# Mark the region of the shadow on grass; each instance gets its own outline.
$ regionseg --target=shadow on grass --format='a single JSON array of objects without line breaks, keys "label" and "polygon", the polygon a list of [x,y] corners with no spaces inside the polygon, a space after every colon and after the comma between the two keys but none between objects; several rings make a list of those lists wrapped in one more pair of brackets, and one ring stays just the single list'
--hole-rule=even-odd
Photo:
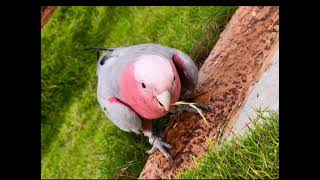
[{"label": "shadow on grass", "polygon": [[[81,23],[77,23],[76,28],[72,29],[71,39],[58,40],[60,52],[53,52],[53,60],[59,59],[58,63],[53,64],[50,70],[42,71],[41,76],[41,88],[43,93],[41,96],[41,128],[44,133],[41,134],[41,155],[44,156],[50,148],[51,143],[53,142],[59,132],[60,127],[64,122],[65,113],[66,113],[71,104],[70,100],[75,97],[80,96],[82,91],[86,88],[87,78],[93,72],[87,72],[88,66],[96,66],[96,54],[82,50],[83,48],[94,47],[102,45],[108,35],[112,30],[112,24],[117,23],[117,18],[113,16],[115,7],[108,7],[103,10],[107,15],[103,17],[100,21],[95,32],[92,32],[92,28],[90,20],[93,18],[92,8],[86,8],[86,15],[90,15],[91,17],[83,18]],[[69,7],[62,7],[57,10],[57,21],[64,17],[69,13],[70,9]],[[41,40],[52,42],[56,41],[55,37]],[[51,47],[45,45],[42,46],[47,47]],[[78,79],[79,76],[83,77]],[[80,63],[76,61],[82,61]]]},{"label": "shadow on grass", "polygon": [[[233,13],[230,16],[230,13],[227,13],[220,17],[214,21],[213,21],[208,24],[208,28],[205,29],[206,34],[203,38],[194,44],[193,45],[189,53],[189,54],[193,59],[197,66],[199,70],[206,59],[209,55],[209,54],[218,40],[220,35],[225,28],[227,24],[231,18]],[[237,8],[233,7],[228,11],[235,12]]]}]

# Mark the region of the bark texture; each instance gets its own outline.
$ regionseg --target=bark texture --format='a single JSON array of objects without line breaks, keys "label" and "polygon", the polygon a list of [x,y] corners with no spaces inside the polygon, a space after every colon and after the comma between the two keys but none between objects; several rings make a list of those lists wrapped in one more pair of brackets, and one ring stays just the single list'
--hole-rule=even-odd
[{"label": "bark texture", "polygon": [[50,18],[53,14],[57,8],[57,6],[41,6],[41,29],[46,25]]},{"label": "bark texture", "polygon": [[218,144],[221,135],[228,122],[237,116],[242,105],[250,91],[263,73],[271,63],[273,54],[278,47],[279,19],[279,7],[240,7],[233,16],[213,49],[199,71],[199,80],[197,88],[197,95],[193,102],[199,102],[213,105],[213,110],[205,113],[208,123],[207,125],[198,114],[186,113],[169,123],[165,131],[165,135],[164,140],[175,147],[169,151],[173,158],[173,162],[168,162],[158,150],[150,156],[139,178],[143,179],[148,178],[156,179],[161,178],[169,178],[185,168],[190,168],[193,164],[193,157],[198,157],[208,150],[209,147],[208,140]]}]

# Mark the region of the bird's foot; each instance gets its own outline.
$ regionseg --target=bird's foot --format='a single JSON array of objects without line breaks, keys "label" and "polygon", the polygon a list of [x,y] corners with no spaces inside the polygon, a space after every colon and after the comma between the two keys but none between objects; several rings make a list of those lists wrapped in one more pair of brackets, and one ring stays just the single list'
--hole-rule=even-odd
[{"label": "bird's foot", "polygon": [[198,103],[194,105],[202,110],[208,111],[213,109],[212,105],[204,104],[206,103]]},{"label": "bird's foot", "polygon": [[149,154],[153,154],[157,149],[164,155],[167,160],[172,160],[172,158],[170,154],[168,153],[166,149],[171,149],[172,147],[173,146],[169,144],[164,142],[160,137],[154,137],[152,145],[154,146],[149,150],[146,152]]},{"label": "bird's foot", "polygon": [[180,115],[185,111],[183,109],[176,107],[173,112],[172,111],[169,115],[169,123],[172,119],[173,120],[177,118],[181,116]]}]

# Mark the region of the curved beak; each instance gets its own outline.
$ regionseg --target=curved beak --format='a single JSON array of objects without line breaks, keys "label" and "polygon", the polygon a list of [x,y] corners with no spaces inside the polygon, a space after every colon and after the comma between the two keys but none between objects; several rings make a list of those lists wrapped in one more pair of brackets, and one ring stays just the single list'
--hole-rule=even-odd
[{"label": "curved beak", "polygon": [[165,91],[156,96],[157,99],[161,106],[162,105],[166,111],[169,111],[170,107],[170,105],[171,95],[169,91]]}]

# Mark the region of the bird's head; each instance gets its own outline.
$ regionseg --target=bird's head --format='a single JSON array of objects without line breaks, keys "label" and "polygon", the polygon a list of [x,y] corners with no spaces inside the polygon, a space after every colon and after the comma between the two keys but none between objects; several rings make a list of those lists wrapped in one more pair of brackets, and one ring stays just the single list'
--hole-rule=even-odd
[{"label": "bird's head", "polygon": [[127,66],[123,73],[121,77],[120,86],[121,95],[124,101],[130,105],[138,114],[144,118],[149,119],[154,119],[162,117],[168,113],[171,107],[171,104],[175,102],[179,99],[181,89],[181,85],[179,76],[173,62],[162,57],[157,55],[142,55],[137,57],[134,61]]}]

